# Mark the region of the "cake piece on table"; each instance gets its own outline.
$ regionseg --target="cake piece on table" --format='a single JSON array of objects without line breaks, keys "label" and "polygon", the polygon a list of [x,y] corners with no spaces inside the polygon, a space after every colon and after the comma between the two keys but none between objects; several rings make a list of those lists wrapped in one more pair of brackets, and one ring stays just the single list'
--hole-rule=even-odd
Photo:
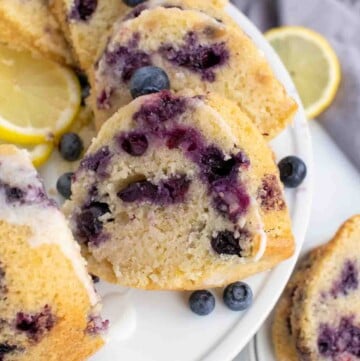
[{"label": "cake piece on table", "polygon": [[360,216],[358,215],[345,222],[331,241],[327,244],[313,251],[303,259],[298,269],[292,277],[276,308],[272,331],[274,347],[278,361],[354,361],[360,359],[360,319],[359,315],[360,299],[360,250],[359,246],[360,232]]},{"label": "cake piece on table", "polygon": [[0,325],[0,359],[6,361],[61,361],[65,360],[83,361],[101,347],[105,343],[101,333],[107,328],[107,321],[102,321],[100,314],[100,304],[87,271],[85,260],[81,257],[79,245],[75,242],[65,219],[53,201],[47,197],[38,175],[32,165],[27,153],[9,145],[0,145]]},{"label": "cake piece on table", "polygon": [[168,90],[138,98],[123,108],[105,123],[83,159],[72,184],[72,198],[64,205],[64,212],[68,215],[72,229],[89,263],[90,271],[108,281],[128,286],[149,289],[193,289],[222,286],[270,268],[293,254],[294,244],[289,217],[272,152],[261,135],[244,113],[234,104],[214,95],[196,96],[184,94],[176,95]]},{"label": "cake piece on table", "polygon": [[[162,5],[169,7],[193,7],[211,11],[215,8],[223,9],[228,0],[167,0],[135,1],[111,0],[52,0],[51,5],[53,12],[59,20],[66,35],[72,46],[81,67],[85,71],[95,64],[98,56],[106,45],[110,31],[115,23],[123,18],[130,18],[135,17],[147,8]],[[134,4],[134,6],[129,6],[126,4]]]},{"label": "cake piece on table", "polygon": [[360,235],[360,216],[358,215],[345,222],[331,241],[325,247],[320,258],[314,265],[305,282],[300,285],[294,294],[293,306],[291,320],[295,343],[299,359],[313,361],[351,361],[360,359],[360,282],[360,249],[359,245]]},{"label": "cake piece on table", "polygon": [[215,92],[237,103],[259,129],[262,134],[269,140],[281,132],[291,120],[297,108],[296,104],[287,94],[284,88],[275,77],[263,54],[258,50],[253,42],[242,30],[218,21],[214,18],[198,11],[184,10],[177,8],[155,8],[142,13],[134,19],[123,22],[115,28],[108,45],[90,73],[90,80],[92,84],[92,102],[98,127],[119,108],[131,100],[129,82],[136,69],[148,65],[154,65],[163,69],[169,77],[172,90],[177,92],[187,88],[197,93]]},{"label": "cake piece on table", "polygon": [[59,25],[49,10],[47,0],[33,0],[29,1],[17,0],[0,0],[0,42],[4,43],[9,46],[21,50],[29,50],[37,55],[40,55],[63,64],[73,65],[73,61],[70,48],[62,33]]},{"label": "cake piece on table", "polygon": [[321,257],[321,248],[312,251],[301,260],[294,274],[288,283],[276,307],[272,327],[272,338],[277,361],[298,361],[299,359],[297,354],[296,347],[291,324],[291,315],[293,307],[293,297],[296,290],[300,285],[301,283],[306,282],[307,276],[315,262]]}]

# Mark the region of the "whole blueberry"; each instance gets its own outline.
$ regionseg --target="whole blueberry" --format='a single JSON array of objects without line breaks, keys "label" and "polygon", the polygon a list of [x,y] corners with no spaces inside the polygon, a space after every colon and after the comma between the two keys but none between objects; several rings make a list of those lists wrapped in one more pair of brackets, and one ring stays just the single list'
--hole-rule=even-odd
[{"label": "whole blueberry", "polygon": [[246,283],[242,282],[236,282],[227,286],[224,291],[223,296],[224,303],[228,306],[227,307],[234,311],[241,311],[246,309],[252,304],[253,294],[251,289]]},{"label": "whole blueberry", "polygon": [[68,132],[70,133],[65,133],[61,138],[59,144],[59,151],[61,155],[65,160],[70,161],[74,161],[79,159],[84,148],[83,143],[80,137],[75,133]]},{"label": "whole blueberry", "polygon": [[296,188],[302,183],[305,178],[307,173],[307,169],[305,163],[299,158],[295,156],[288,156],[281,160],[278,165],[280,173],[280,178],[284,185],[289,188]]},{"label": "whole blueberry", "polygon": [[161,91],[170,88],[170,82],[168,77],[166,73],[160,68],[153,66],[145,66],[135,71],[131,78],[130,83],[130,91],[133,98],[136,98],[140,96]]},{"label": "whole blueberry", "polygon": [[123,0],[123,1],[126,5],[130,7],[134,7],[146,1],[147,0]]},{"label": "whole blueberry", "polygon": [[208,315],[209,314],[214,310],[215,306],[215,299],[213,295],[208,291],[204,290],[200,290],[192,293],[189,299],[189,305],[191,310],[196,314],[202,316]]},{"label": "whole blueberry", "polygon": [[74,173],[71,172],[67,172],[60,176],[58,180],[57,179],[56,187],[59,193],[66,199],[70,199],[71,195],[71,180]]}]

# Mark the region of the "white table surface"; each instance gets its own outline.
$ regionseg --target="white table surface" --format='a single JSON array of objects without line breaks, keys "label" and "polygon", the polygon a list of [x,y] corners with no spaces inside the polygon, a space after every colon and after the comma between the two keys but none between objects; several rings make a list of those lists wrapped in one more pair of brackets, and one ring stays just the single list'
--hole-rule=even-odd
[{"label": "white table surface", "polygon": [[[319,123],[315,121],[310,121],[310,128],[313,142],[314,162],[314,194],[311,217],[303,252],[317,245],[328,241],[334,234],[342,222],[353,215],[360,212],[360,173],[348,160],[343,153],[323,129]],[[269,319],[257,334],[257,354],[258,359],[251,355],[249,346],[234,359],[234,361],[276,361],[273,353],[269,335]],[[339,122],[344,122],[344,126],[346,126],[344,119],[339,119]]]}]

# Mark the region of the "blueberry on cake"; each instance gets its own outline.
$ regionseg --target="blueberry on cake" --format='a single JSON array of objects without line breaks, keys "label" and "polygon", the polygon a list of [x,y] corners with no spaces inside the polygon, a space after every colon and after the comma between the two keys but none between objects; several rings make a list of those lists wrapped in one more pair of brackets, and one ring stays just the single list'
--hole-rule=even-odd
[{"label": "blueberry on cake", "polygon": [[201,12],[176,8],[162,8],[144,11],[136,18],[123,22],[116,27],[106,48],[96,63],[90,75],[92,86],[92,101],[97,121],[99,126],[121,106],[128,103],[131,99],[129,83],[134,72],[139,68],[151,65],[162,68],[168,75],[172,90],[177,92],[187,88],[197,93],[215,92],[237,103],[241,108],[257,126],[262,134],[270,139],[277,135],[291,120],[297,107],[295,103],[286,93],[282,85],[278,82],[263,55],[256,47],[248,36],[239,29],[225,24]]},{"label": "blueberry on cake", "polygon": [[277,361],[297,361],[299,360],[296,349],[291,322],[291,315],[293,307],[293,297],[296,290],[302,283],[306,281],[307,276],[314,264],[321,257],[321,248],[314,250],[302,259],[294,274],[288,283],[276,307],[272,327],[272,338]]},{"label": "blueberry on cake", "polygon": [[75,54],[82,69],[87,70],[95,63],[99,54],[106,44],[111,29],[116,21],[123,18],[132,18],[137,16],[144,10],[150,7],[160,4],[171,7],[189,7],[199,8],[212,11],[213,6],[223,8],[227,2],[226,0],[166,0],[144,1],[108,0],[52,0],[51,7],[54,13],[59,20],[66,35],[73,48]]},{"label": "blueberry on cake", "polygon": [[12,146],[0,145],[0,361],[61,361],[65,360],[83,361],[101,347],[105,343],[101,333],[107,328],[107,321],[102,321],[99,311],[100,305],[91,280],[86,269],[86,264],[81,256],[79,245],[75,242],[65,219],[54,202],[47,197],[38,175],[32,165],[27,153]]},{"label": "blueberry on cake", "polygon": [[360,234],[360,216],[358,215],[345,222],[333,239],[323,250],[321,256],[314,265],[306,280],[297,289],[294,294],[291,324],[299,360],[320,361],[351,361],[360,359],[360,271],[360,250],[359,246]]},{"label": "blueberry on cake", "polygon": [[214,286],[221,286],[269,268],[292,255],[294,246],[289,217],[284,200],[282,187],[272,153],[254,125],[236,105],[215,95],[197,96],[164,91],[140,97],[121,109],[105,123],[92,143],[75,174],[72,186],[72,197],[63,208],[69,218],[72,230],[88,260],[90,272],[110,282],[147,289],[197,289]]},{"label": "blueberry on cake", "polygon": [[66,64],[71,65],[73,62],[70,49],[63,35],[59,25],[48,9],[48,0],[0,0],[0,42],[17,49],[22,50],[29,50],[37,55],[41,55],[52,60]]}]

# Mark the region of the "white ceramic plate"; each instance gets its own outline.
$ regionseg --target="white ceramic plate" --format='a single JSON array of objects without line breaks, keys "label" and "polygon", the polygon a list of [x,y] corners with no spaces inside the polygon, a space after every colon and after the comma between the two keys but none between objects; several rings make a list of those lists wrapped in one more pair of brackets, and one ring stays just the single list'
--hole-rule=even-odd
[{"label": "white ceramic plate", "polygon": [[[137,361],[193,361],[197,360],[216,361],[228,361],[234,358],[256,332],[275,304],[293,268],[303,241],[308,222],[311,203],[311,183],[312,167],[311,146],[307,124],[301,105],[293,126],[288,129],[274,141],[273,148],[279,159],[287,155],[296,155],[302,158],[308,166],[308,175],[306,180],[298,189],[287,193],[287,200],[290,208],[297,248],[295,256],[272,271],[252,277],[248,282],[254,291],[254,301],[252,307],[246,312],[238,313],[228,310],[223,304],[221,298],[221,290],[217,291],[217,304],[213,313],[207,317],[200,317],[191,313],[187,304],[188,293],[174,292],[154,292],[124,289],[102,283],[97,286],[99,292],[104,298],[104,316],[109,318],[112,326],[109,333],[109,342],[98,354],[91,358],[92,361],[112,361],[116,360]],[[261,34],[249,20],[233,6],[229,5],[228,12],[264,53],[279,79],[295,99],[299,99],[294,86],[281,62]],[[58,175],[65,171],[64,166],[57,166],[55,154],[52,162],[42,170],[47,186],[53,189]]]}]

